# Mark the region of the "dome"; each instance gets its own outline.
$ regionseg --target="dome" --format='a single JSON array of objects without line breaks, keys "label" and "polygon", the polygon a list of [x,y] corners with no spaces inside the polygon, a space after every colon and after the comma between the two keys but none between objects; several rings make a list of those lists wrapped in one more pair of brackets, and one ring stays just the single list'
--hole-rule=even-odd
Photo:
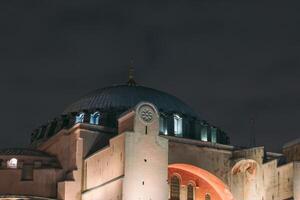
[{"label": "dome", "polygon": [[185,115],[191,117],[199,118],[197,113],[179,99],[167,93],[154,89],[142,86],[136,85],[117,85],[96,90],[84,96],[77,101],[70,105],[64,112],[65,114],[87,110],[99,110],[103,112],[112,110],[124,112],[133,107],[137,105],[139,102],[144,101],[152,103],[158,108],[160,112],[184,114]]},{"label": "dome", "polygon": [[160,113],[159,130],[159,134],[206,141],[210,141],[223,144],[229,144],[229,139],[224,131],[210,124],[205,120],[199,117],[198,113],[192,109],[182,101],[176,97],[165,92],[150,88],[138,85],[131,78],[126,85],[117,85],[95,90],[80,98],[65,109],[62,114],[46,124],[41,126],[33,131],[31,137],[31,143],[33,146],[38,144],[53,136],[55,134],[62,129],[68,129],[79,123],[97,125],[102,127],[105,133],[111,134],[110,137],[117,133],[118,127],[118,119],[120,115],[136,106],[139,102],[148,102],[154,104]]}]

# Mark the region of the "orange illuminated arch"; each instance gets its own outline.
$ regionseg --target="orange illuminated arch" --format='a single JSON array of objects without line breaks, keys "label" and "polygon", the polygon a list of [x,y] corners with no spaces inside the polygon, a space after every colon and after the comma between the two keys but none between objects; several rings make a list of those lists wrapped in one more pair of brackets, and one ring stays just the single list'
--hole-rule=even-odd
[{"label": "orange illuminated arch", "polygon": [[184,185],[188,185],[191,181],[195,182],[197,189],[196,195],[195,196],[195,200],[200,200],[204,199],[205,195],[205,194],[210,193],[212,197],[212,199],[219,200],[234,200],[234,199],[228,187],[218,178],[209,172],[198,167],[192,165],[186,164],[170,164],[168,170],[169,174],[169,178],[174,174],[180,174],[181,178],[181,184]]}]

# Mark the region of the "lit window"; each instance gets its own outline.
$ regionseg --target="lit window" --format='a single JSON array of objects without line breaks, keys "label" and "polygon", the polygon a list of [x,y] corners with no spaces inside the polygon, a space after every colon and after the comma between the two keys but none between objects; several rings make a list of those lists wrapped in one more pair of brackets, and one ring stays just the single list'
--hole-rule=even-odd
[{"label": "lit window", "polygon": [[173,176],[171,179],[171,187],[170,185],[171,189],[170,188],[171,195],[170,193],[171,199],[169,200],[180,200],[180,182],[178,177],[177,176]]},{"label": "lit window", "polygon": [[165,134],[163,135],[168,135],[167,124],[167,120],[165,116],[161,115],[159,119],[160,125],[159,123],[160,127],[160,133]]},{"label": "lit window", "polygon": [[210,194],[206,194],[205,196],[205,200],[211,200],[211,198]]},{"label": "lit window", "polygon": [[178,115],[175,114],[174,117],[174,132],[175,136],[182,136],[182,118]]},{"label": "lit window", "polygon": [[207,128],[205,125],[203,128],[202,126],[201,133],[201,140],[204,141],[208,141],[208,137],[207,134],[208,136],[207,132]]},{"label": "lit window", "polygon": [[211,128],[211,141],[212,143],[216,143],[217,141],[217,129],[215,128]]},{"label": "lit window", "polygon": [[99,123],[100,113],[98,112],[96,112],[90,115],[90,124],[94,124],[98,125]]},{"label": "lit window", "polygon": [[83,113],[84,112],[80,113],[76,116],[75,123],[83,123],[84,122],[84,118],[85,114]]},{"label": "lit window", "polygon": [[187,200],[194,200],[194,189],[193,185],[189,184],[187,188]]},{"label": "lit window", "polygon": [[18,160],[15,158],[13,158],[7,161],[7,167],[10,168],[17,168],[17,166]]}]

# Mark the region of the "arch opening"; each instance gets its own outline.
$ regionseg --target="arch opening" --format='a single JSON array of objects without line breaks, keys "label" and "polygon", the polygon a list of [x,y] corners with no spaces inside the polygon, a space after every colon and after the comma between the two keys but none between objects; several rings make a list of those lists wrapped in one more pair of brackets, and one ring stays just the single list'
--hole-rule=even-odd
[{"label": "arch opening", "polygon": [[[171,164],[168,168],[169,184],[172,177],[176,175],[177,177],[180,176],[180,199],[188,199],[199,200],[208,199],[207,194],[209,194],[209,198],[216,200],[234,200],[233,196],[226,184],[214,175],[207,171],[198,167],[192,165],[186,164]],[[193,187],[193,193],[191,196],[191,186]],[[171,194],[170,196],[170,200],[173,200]],[[193,186],[191,182],[195,184]]]}]

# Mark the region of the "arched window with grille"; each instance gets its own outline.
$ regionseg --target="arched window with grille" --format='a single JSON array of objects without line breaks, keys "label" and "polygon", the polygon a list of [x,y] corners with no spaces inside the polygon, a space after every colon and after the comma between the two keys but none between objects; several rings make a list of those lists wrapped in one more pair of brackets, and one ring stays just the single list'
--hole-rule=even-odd
[{"label": "arched window with grille", "polygon": [[75,123],[83,123],[84,121],[85,113],[82,112],[80,113],[77,115],[76,115],[75,119]]},{"label": "arched window with grille", "polygon": [[189,184],[187,188],[187,200],[194,200],[194,188],[192,184]]},{"label": "arched window with grille", "polygon": [[90,117],[90,124],[100,125],[99,124],[100,113],[99,112],[95,112],[91,114]]},{"label": "arched window with grille", "polygon": [[171,179],[171,183],[170,188],[171,186],[170,193],[171,200],[180,200],[180,182],[179,177],[175,176],[172,176]]},{"label": "arched window with grille", "polygon": [[178,114],[174,114],[174,135],[180,137],[182,137],[183,129],[182,124],[183,126],[183,121],[182,116],[181,118]]},{"label": "arched window with grille", "polygon": [[160,133],[161,134],[168,135],[167,121],[167,117],[163,114],[161,114],[159,119]]},{"label": "arched window with grille", "polygon": [[205,200],[211,200],[211,198],[210,194],[207,193],[205,196]]}]

